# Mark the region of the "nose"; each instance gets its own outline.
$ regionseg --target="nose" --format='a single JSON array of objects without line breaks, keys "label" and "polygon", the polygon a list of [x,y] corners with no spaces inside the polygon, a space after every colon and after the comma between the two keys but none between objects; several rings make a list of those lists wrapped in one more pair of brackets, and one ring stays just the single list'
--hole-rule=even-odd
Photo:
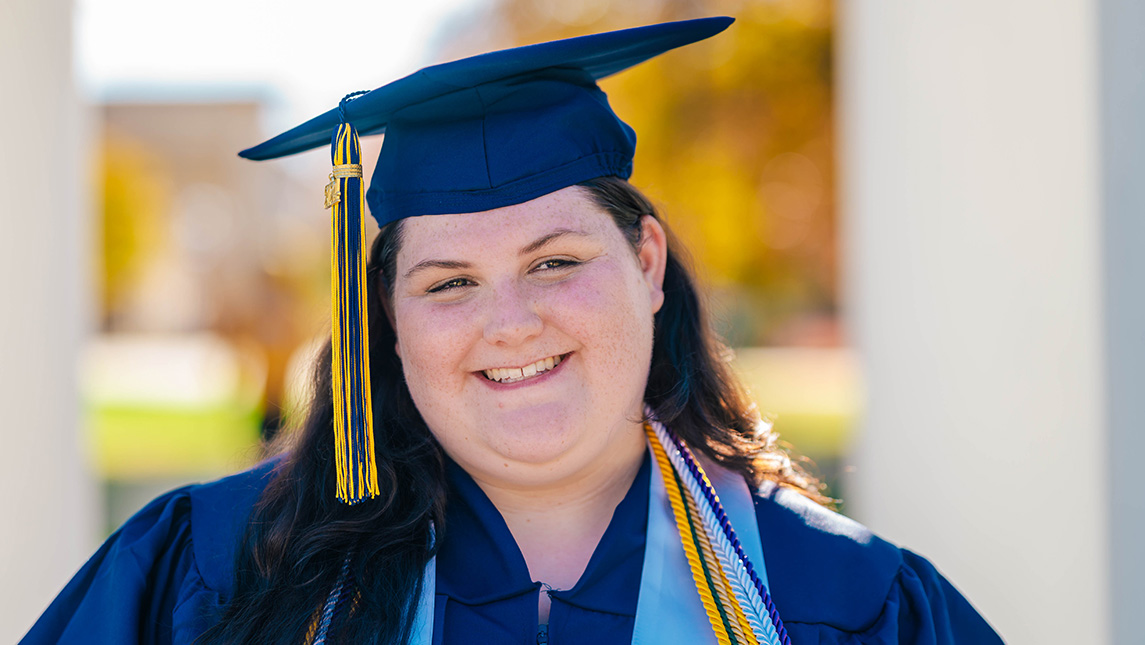
[{"label": "nose", "polygon": [[484,340],[490,344],[515,345],[540,335],[543,327],[543,321],[537,310],[536,304],[519,285],[505,285],[495,290],[489,304],[489,310],[484,329]]}]

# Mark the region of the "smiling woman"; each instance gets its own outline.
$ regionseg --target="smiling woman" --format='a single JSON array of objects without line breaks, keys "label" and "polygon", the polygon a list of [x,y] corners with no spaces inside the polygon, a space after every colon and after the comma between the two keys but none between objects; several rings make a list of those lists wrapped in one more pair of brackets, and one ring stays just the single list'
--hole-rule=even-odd
[{"label": "smiling woman", "polygon": [[[498,52],[431,68],[382,87],[242,154],[266,159],[309,149],[333,138],[335,168],[326,193],[334,214],[334,335],[317,365],[315,394],[304,426],[279,446],[279,455],[253,471],[161,496],[117,532],[66,588],[29,634],[27,642],[290,643],[660,643],[740,645],[804,643],[994,643],[999,637],[928,561],[874,537],[864,528],[824,508],[819,483],[793,465],[724,363],[725,349],[711,332],[681,251],[647,199],[628,183],[636,137],[610,108],[595,80],[727,28],[732,21],[716,18],[646,27]],[[362,198],[358,131],[388,133],[368,195]],[[364,198],[382,229],[365,255],[360,217]]]},{"label": "smiling woman", "polygon": [[[642,423],[644,390],[651,361],[653,316],[661,304],[666,242],[661,226],[650,215],[644,219],[641,247],[634,251],[612,220],[583,188],[568,187],[530,201],[479,213],[413,219],[390,225],[402,228],[391,298],[398,342],[396,347],[414,403],[443,450],[479,484],[501,513],[524,555],[532,577],[558,589],[573,588],[616,507],[630,486],[646,449]],[[548,595],[540,594],[540,621],[548,623]],[[490,371],[505,378],[489,379]]]}]

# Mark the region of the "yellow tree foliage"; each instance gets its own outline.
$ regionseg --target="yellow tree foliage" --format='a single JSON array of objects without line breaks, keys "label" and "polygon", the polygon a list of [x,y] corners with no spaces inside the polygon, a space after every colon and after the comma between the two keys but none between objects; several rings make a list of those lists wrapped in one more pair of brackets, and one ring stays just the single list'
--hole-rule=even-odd
[{"label": "yellow tree foliage", "polygon": [[166,238],[166,221],[171,199],[170,181],[162,159],[139,142],[111,133],[103,139],[101,147],[100,225],[98,231],[102,263],[101,308],[103,329],[110,328],[118,310],[126,305],[136,284],[141,278],[151,260],[162,253]]}]

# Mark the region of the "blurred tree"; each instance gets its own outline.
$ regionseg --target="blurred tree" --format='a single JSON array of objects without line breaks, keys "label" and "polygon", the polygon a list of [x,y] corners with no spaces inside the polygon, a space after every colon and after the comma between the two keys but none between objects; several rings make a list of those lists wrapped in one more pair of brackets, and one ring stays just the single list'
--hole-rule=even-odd
[{"label": "blurred tree", "polygon": [[100,150],[102,205],[97,209],[102,218],[98,231],[101,248],[102,272],[93,271],[92,276],[102,276],[102,284],[94,285],[100,295],[101,328],[106,331],[114,327],[117,315],[130,304],[134,288],[145,272],[149,261],[162,251],[162,246],[166,243],[165,216],[171,201],[168,171],[161,158],[131,138],[107,132]]},{"label": "blurred tree", "polygon": [[640,135],[633,182],[664,206],[665,217],[691,250],[702,276],[711,284],[722,332],[734,344],[836,344],[832,324],[836,303],[836,248],[832,103],[832,5],[830,0],[763,0],[736,2],[709,0],[589,0],[572,4],[558,0],[496,0],[485,29],[505,45],[530,43],[656,22],[725,14],[738,21],[721,36],[668,54],[601,83],[616,110]]}]

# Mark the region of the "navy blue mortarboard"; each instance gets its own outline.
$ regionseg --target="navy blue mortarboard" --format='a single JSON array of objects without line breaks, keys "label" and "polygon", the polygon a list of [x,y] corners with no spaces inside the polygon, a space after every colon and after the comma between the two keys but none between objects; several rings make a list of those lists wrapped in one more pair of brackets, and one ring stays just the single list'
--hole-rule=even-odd
[{"label": "navy blue mortarboard", "polygon": [[331,134],[343,120],[351,122],[361,135],[387,134],[367,195],[370,211],[380,226],[407,216],[484,211],[529,200],[570,185],[605,175],[630,176],[636,134],[616,116],[596,81],[672,49],[707,38],[726,29],[734,19],[717,17],[634,28],[504,50],[428,67],[346,102],[343,114],[336,108],[239,154],[254,161],[276,158],[330,144]]},{"label": "navy blue mortarboard", "polygon": [[[334,167],[327,190],[327,208],[333,208],[333,296],[335,420],[339,499],[352,503],[378,494],[374,472],[368,360],[364,298],[362,206],[364,200],[380,226],[411,216],[479,212],[521,203],[572,185],[603,176],[630,177],[636,141],[635,132],[614,113],[596,81],[675,48],[711,37],[729,27],[733,18],[717,17],[644,26],[498,51],[425,68],[372,91],[347,96],[338,107],[239,154],[254,161],[276,158],[331,144]],[[368,190],[363,201],[359,135],[387,134]]]}]

